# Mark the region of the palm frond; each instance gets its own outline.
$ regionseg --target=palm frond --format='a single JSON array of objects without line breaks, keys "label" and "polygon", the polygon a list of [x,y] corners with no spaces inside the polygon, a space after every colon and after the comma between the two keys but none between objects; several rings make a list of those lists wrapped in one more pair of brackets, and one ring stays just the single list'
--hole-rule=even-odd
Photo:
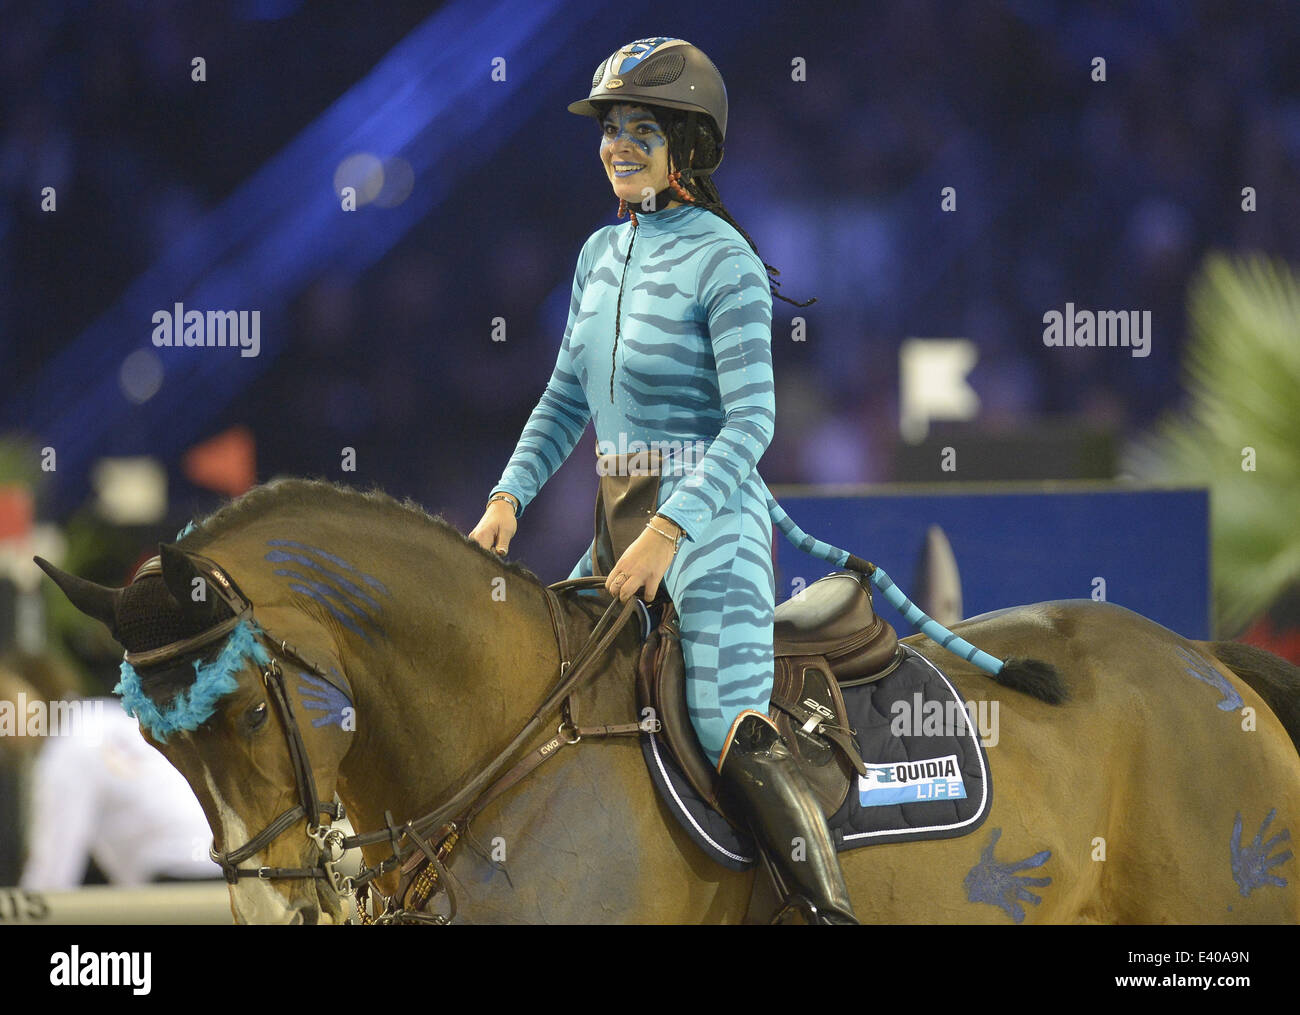
[{"label": "palm frond", "polygon": [[[1190,335],[1183,363],[1186,399],[1182,408],[1166,416],[1130,451],[1125,470],[1141,479],[1210,487],[1215,617],[1219,633],[1236,633],[1292,584],[1300,580],[1300,280],[1287,264],[1258,257],[1239,258],[1211,255],[1189,289]],[[1247,449],[1254,449],[1254,472],[1245,468]]]}]

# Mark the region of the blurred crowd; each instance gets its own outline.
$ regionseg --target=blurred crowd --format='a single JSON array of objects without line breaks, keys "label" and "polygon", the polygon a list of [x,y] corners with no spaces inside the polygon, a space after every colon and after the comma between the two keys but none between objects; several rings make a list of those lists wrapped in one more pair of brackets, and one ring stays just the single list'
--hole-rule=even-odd
[{"label": "blurred crowd", "polygon": [[[1176,399],[1186,283],[1208,250],[1227,247],[1299,258],[1300,72],[1293,58],[1300,28],[1288,4],[1167,3],[1113,10],[1103,3],[936,3],[762,7],[742,25],[700,10],[662,27],[719,54],[732,105],[726,160],[716,179],[725,200],[795,299],[819,298],[807,311],[775,303],[778,434],[761,467],[769,483],[887,481],[895,454],[897,345],[905,337],[970,337],[981,356],[973,378],[987,424],[1011,426],[1062,413],[1122,433],[1148,423]],[[429,12],[425,6],[374,4],[361,19],[351,10],[267,2],[189,7],[147,3],[21,6],[6,13],[0,53],[0,397],[94,319],[139,272],[361,76]],[[573,264],[584,237],[613,218],[614,204],[597,163],[595,131],[562,108],[585,89],[591,68],[630,31],[606,19],[537,83],[555,96],[537,115],[508,124],[510,157],[472,175],[368,273],[327,273],[292,295],[288,349],[220,420],[250,423],[258,440],[259,474],[324,474],[412,496],[468,530],[548,376],[563,325]],[[1154,353],[1146,359],[1045,349],[1041,315],[1070,301],[1080,307],[1152,310]],[[557,573],[582,551],[572,503],[589,503],[592,476],[564,469],[520,537],[538,570]],[[41,187],[58,187],[61,213],[44,215],[37,204]],[[361,449],[357,475],[338,473],[340,447]],[[190,59],[208,59],[207,85],[190,87]],[[795,314],[806,318],[808,341],[789,340]],[[493,318],[507,320],[508,342],[490,342]],[[1242,187],[1256,188],[1258,212],[1242,211]],[[940,210],[943,187],[955,188],[957,211]]]},{"label": "blurred crowd", "polygon": [[[574,262],[587,234],[614,221],[615,203],[597,161],[597,131],[563,109],[586,92],[592,68],[615,47],[652,30],[683,36],[716,56],[732,101],[726,159],[715,182],[792,299],[818,298],[808,309],[774,303],[778,433],[760,468],[770,484],[888,481],[898,445],[897,345],[907,337],[967,337],[978,345],[982,424],[1018,428],[1052,416],[1128,437],[1177,402],[1187,283],[1209,250],[1254,251],[1300,262],[1300,23],[1290,2],[1109,4],[1056,2],[845,4],[814,0],[787,8],[765,3],[738,17],[696,7],[654,25],[601,15],[534,84],[549,97],[537,114],[503,121],[508,156],[470,174],[366,273],[327,272],[290,294],[286,351],[194,441],[237,423],[253,429],[260,480],[279,474],[327,476],[411,497],[469,531],[549,375],[564,325]],[[288,0],[190,6],[143,0],[134,3],[12,5],[0,20],[0,399],[7,400],[194,224],[339,98],[433,9],[429,4],[307,5]],[[514,551],[549,581],[564,576],[586,546],[594,483],[590,434],[526,518]],[[1052,350],[1042,344],[1043,313],[1065,306],[1153,312],[1153,355],[1139,361],[1118,350]],[[169,460],[176,524],[220,497],[190,486]],[[339,473],[340,448],[358,448],[358,472]],[[209,80],[200,88],[189,80],[194,56],[206,58]],[[57,188],[59,213],[41,212],[44,187]],[[790,340],[795,315],[806,319],[807,341]],[[507,321],[507,342],[491,342],[495,318]],[[1258,211],[1243,211],[1242,188],[1254,188]],[[956,211],[941,210],[942,189],[955,188]],[[0,844],[13,872],[15,843]]]}]

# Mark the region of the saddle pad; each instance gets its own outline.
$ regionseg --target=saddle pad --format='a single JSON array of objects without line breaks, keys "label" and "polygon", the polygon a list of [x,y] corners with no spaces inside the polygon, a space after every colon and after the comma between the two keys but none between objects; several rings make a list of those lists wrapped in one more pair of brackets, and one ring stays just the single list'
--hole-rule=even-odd
[{"label": "saddle pad", "polygon": [[[944,674],[910,646],[901,645],[905,657],[896,670],[878,681],[843,689],[848,721],[868,771],[868,777],[856,776],[845,803],[828,821],[838,852],[873,844],[955,837],[971,833],[983,823],[991,807],[992,783],[987,757],[977,726],[968,720],[963,699]],[[729,869],[746,870],[757,861],[750,835],[737,831],[693,791],[678,765],[654,733],[642,733],[641,744],[650,775],[665,804],[691,838],[712,858]]]}]

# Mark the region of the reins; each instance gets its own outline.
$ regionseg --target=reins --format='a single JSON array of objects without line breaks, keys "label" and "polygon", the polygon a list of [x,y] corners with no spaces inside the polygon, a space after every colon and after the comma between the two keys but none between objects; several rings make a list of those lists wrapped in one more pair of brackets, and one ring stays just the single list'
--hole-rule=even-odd
[{"label": "reins", "polygon": [[[328,881],[339,896],[355,895],[363,923],[401,921],[446,923],[454,916],[456,904],[448,883],[445,861],[471,819],[564,746],[588,736],[627,734],[653,727],[647,722],[585,728],[577,726],[570,696],[599,671],[597,663],[619,635],[636,608],[636,599],[611,601],[576,654],[571,657],[559,592],[604,588],[604,577],[568,579],[543,589],[560,659],[558,681],[507,746],[449,799],[425,815],[398,826],[386,811],[384,829],[344,837],[342,830],[316,823],[322,813],[332,822],[345,816],[343,806],[318,799],[312,766],[286,687],[282,660],[301,667],[352,697],[351,690],[284,640],[277,640],[253,619],[253,604],[215,562],[194,554],[189,555],[228,606],[233,615],[207,631],[155,649],[125,655],[125,661],[134,666],[153,666],[170,662],[216,641],[246,620],[268,651],[260,676],[284,728],[298,800],[239,847],[221,853],[211,846],[209,854],[230,884],[252,877],[269,880],[309,878]],[[419,852],[430,863],[413,881],[417,910],[405,910],[386,897],[384,912],[376,919],[366,913],[370,884]],[[321,856],[316,866],[293,868],[240,866],[301,820],[306,822],[306,836],[317,845]],[[385,842],[391,843],[390,856],[352,878],[335,869],[346,850]],[[512,759],[561,711],[565,714],[554,737],[511,765]],[[429,915],[420,911],[439,886],[446,890],[451,908],[450,915]],[[162,573],[161,558],[152,558],[139,568],[132,580]]]},{"label": "reins", "polygon": [[[637,606],[634,598],[622,604],[616,598],[610,603],[575,656],[567,659],[567,637],[556,592],[604,587],[604,577],[569,579],[544,589],[560,656],[560,680],[519,732],[503,750],[449,800],[427,814],[396,827],[386,813],[386,828],[341,839],[344,849],[390,842],[394,850],[386,860],[364,870],[345,887],[358,892],[358,908],[363,912],[363,895],[372,880],[390,872],[419,850],[430,862],[439,877],[426,879],[430,894],[440,882],[455,906],[445,875],[445,861],[470,820],[564,745],[575,743],[585,734],[638,732],[645,727],[639,723],[584,729],[562,721],[555,736],[508,769],[511,759],[562,709],[567,698],[598,671],[596,663],[621,632]],[[390,908],[384,915],[387,923],[399,916],[425,922],[447,922],[451,916],[439,918]],[[434,831],[441,833],[437,841],[447,847],[432,851],[425,842]]]}]

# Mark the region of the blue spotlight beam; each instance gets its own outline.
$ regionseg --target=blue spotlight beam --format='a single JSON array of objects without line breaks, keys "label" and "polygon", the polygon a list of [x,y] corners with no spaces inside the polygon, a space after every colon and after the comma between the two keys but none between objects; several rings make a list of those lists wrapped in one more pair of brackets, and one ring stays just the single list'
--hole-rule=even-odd
[{"label": "blue spotlight beam", "polygon": [[[507,137],[490,119],[510,102],[512,119],[531,112],[546,92],[536,81],[592,15],[574,0],[543,6],[527,0],[499,0],[485,9],[481,0],[464,0],[443,9],[409,34],[364,78],[134,282],[117,303],[40,371],[8,407],[14,423],[57,451],[59,467],[51,485],[62,508],[94,459],[112,450],[115,432],[146,426],[152,452],[169,457],[191,442],[206,422],[285,350],[282,337],[263,330],[261,355],[250,359],[222,349],[160,349],[167,376],[159,393],[142,406],[125,399],[117,380],[121,362],[132,351],[150,346],[151,315],[180,301],[189,309],[260,309],[264,325],[280,316],[287,301],[302,285],[330,266],[362,270],[391,249],[410,228],[445,198],[456,181],[492,155]],[[399,208],[343,212],[332,186],[334,171],[343,158],[358,151],[407,158],[415,172],[416,188]],[[506,58],[506,81],[491,81],[492,58]]]}]

